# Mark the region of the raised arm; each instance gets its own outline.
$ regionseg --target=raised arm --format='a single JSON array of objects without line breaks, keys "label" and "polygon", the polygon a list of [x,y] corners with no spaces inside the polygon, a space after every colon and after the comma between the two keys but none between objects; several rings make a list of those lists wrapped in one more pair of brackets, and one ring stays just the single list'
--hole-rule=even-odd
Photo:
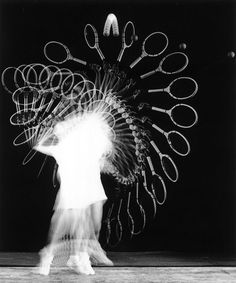
[{"label": "raised arm", "polygon": [[44,154],[48,155],[53,156],[53,155],[55,151],[56,145],[57,145],[59,141],[56,135],[52,132],[47,134],[42,135],[38,142],[37,143],[33,148],[38,151]]}]

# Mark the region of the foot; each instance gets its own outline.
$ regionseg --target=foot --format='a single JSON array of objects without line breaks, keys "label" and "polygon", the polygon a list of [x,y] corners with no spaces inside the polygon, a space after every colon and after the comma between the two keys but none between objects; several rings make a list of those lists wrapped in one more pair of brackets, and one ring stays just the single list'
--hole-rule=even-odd
[{"label": "foot", "polygon": [[70,256],[70,257],[67,263],[67,266],[72,269],[77,273],[82,274],[91,275],[95,274],[95,272],[92,267],[89,259],[89,255],[85,252],[82,252],[75,256]]},{"label": "foot", "polygon": [[43,275],[48,275],[50,272],[50,267],[53,260],[53,258],[54,256],[45,249],[44,249],[40,251],[40,262],[38,266],[37,273]]},{"label": "foot", "polygon": [[113,262],[108,258],[105,252],[100,252],[98,253],[94,253],[92,256],[92,262],[95,264],[101,264],[109,266],[114,266]]}]

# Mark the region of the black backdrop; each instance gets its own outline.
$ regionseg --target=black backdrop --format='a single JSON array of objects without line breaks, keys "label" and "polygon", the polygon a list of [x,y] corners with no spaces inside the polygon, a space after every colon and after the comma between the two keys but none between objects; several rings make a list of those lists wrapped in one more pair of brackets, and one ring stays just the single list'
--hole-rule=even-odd
[{"label": "black backdrop", "polygon": [[[236,225],[235,208],[235,103],[235,59],[228,56],[228,52],[236,51],[235,40],[235,1],[106,1],[35,1],[7,1],[0,0],[0,71],[9,66],[17,66],[24,63],[39,62],[46,63],[42,50],[45,43],[51,40],[58,40],[69,46],[73,55],[82,59],[87,58],[95,61],[99,58],[96,53],[88,49],[83,38],[83,29],[86,23],[92,23],[101,34],[106,16],[111,12],[116,13],[121,27],[129,20],[134,21],[137,33],[141,41],[150,33],[158,30],[166,33],[170,40],[170,51],[177,51],[180,43],[187,43],[186,52],[190,59],[188,74],[196,79],[199,85],[199,91],[196,97],[191,100],[191,104],[198,110],[200,120],[196,127],[183,132],[190,139],[192,150],[189,157],[175,159],[180,172],[180,180],[175,184],[167,183],[168,199],[164,206],[158,209],[157,219],[151,222],[142,234],[131,241],[125,239],[117,250],[158,250],[220,252],[235,253],[235,229]],[[18,132],[16,127],[9,125],[9,118],[14,111],[14,106],[9,95],[1,87],[0,105],[1,109],[0,118],[1,133],[0,144],[0,250],[9,251],[37,251],[45,242],[56,190],[51,187],[52,162],[48,162],[40,177],[36,178],[43,158],[42,154],[26,166],[20,165],[27,152],[27,147],[13,147],[12,142]],[[124,58],[129,63],[140,53],[137,47],[126,51]],[[106,54],[118,54],[120,41],[117,50],[108,49]],[[148,69],[144,59],[142,63],[144,70]]]}]

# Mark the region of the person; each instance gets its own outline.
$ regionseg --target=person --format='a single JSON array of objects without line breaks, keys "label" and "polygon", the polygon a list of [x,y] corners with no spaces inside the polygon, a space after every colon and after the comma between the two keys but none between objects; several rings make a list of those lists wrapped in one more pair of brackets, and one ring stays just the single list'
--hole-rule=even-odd
[{"label": "person", "polygon": [[112,262],[107,257],[100,245],[98,240],[101,227],[103,205],[107,198],[102,185],[100,174],[104,157],[110,153],[112,146],[109,137],[109,128],[99,116],[95,114],[89,113],[81,116],[75,116],[64,121],[57,122],[53,130],[49,130],[48,134],[44,134],[35,145],[34,149],[40,152],[54,157],[58,165],[58,176],[60,180],[60,188],[57,195],[54,207],[54,212],[51,222],[48,245],[40,251],[40,260],[38,272],[45,275],[49,274],[51,265],[55,256],[63,257],[68,251],[62,250],[69,247],[69,259],[66,266],[75,270],[76,272],[89,275],[95,273],[91,265],[91,260],[95,263],[103,263],[107,265],[112,265]]}]

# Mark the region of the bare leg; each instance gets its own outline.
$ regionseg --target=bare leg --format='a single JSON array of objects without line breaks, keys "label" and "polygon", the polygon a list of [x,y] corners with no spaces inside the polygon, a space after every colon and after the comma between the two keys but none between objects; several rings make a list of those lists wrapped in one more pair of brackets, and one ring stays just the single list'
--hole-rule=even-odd
[{"label": "bare leg", "polygon": [[100,233],[102,220],[103,210],[103,206],[105,202],[105,200],[104,200],[97,202],[91,205],[91,217],[93,222],[96,238],[99,239],[99,235]]},{"label": "bare leg", "polygon": [[91,265],[88,252],[88,247],[90,239],[90,235],[92,227],[91,226],[91,213],[89,205],[88,207],[82,209],[77,211],[78,213],[76,218],[78,222],[75,232],[75,238],[72,244],[71,255],[67,263],[67,266],[75,271],[75,272],[84,274],[89,275],[95,274],[95,273]]},{"label": "bare leg", "polygon": [[49,235],[49,244],[44,248],[40,251],[40,261],[38,273],[45,275],[48,275],[50,271],[50,267],[54,257],[56,248],[59,243],[59,241],[64,235],[66,227],[65,228],[66,218],[66,213],[61,211],[55,211],[51,221],[51,225]]},{"label": "bare leg", "polygon": [[103,263],[107,265],[113,265],[113,263],[109,260],[99,244],[98,239],[101,227],[102,216],[104,200],[94,204],[90,205],[85,208],[80,210],[77,216],[78,225],[76,226],[77,228],[75,232],[75,239],[73,247],[71,251],[71,255],[67,263],[68,266],[76,272],[85,274],[89,275],[95,273],[91,265],[90,258],[94,259],[96,263],[98,262]]},{"label": "bare leg", "polygon": [[[96,239],[98,241],[102,224],[103,208],[104,203],[105,205],[106,200],[102,200],[91,205],[90,207],[92,224],[93,225]],[[96,256],[99,262],[104,264],[112,266],[113,264],[113,262],[109,259],[107,257],[104,251],[103,252],[101,247],[100,247],[102,252],[99,252]],[[100,246],[99,242],[98,245]]]}]

